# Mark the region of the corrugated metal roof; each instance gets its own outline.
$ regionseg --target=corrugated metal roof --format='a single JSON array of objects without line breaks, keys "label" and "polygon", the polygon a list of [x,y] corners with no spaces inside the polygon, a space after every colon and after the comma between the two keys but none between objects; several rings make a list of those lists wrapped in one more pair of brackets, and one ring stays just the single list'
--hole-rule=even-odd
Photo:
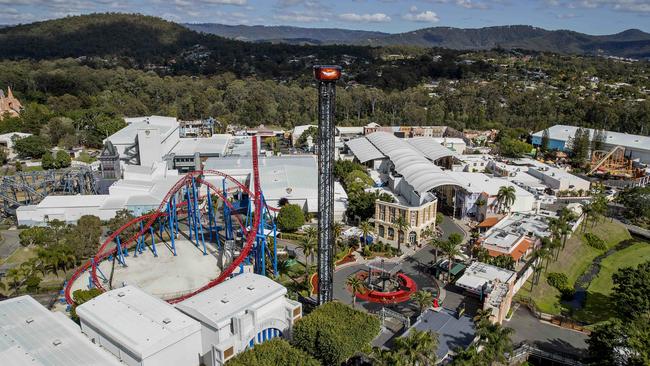
[{"label": "corrugated metal roof", "polygon": [[[650,136],[636,135],[610,131],[605,131],[605,139],[604,143],[614,146],[618,145],[629,148],[633,148],[641,150],[650,150]],[[549,137],[554,140],[566,141],[573,139],[578,128],[577,126],[559,125],[554,125],[548,129],[549,131]],[[543,137],[543,130],[533,133],[533,136],[539,137]],[[590,132],[590,137],[593,138],[595,130],[591,129],[586,129]]]},{"label": "corrugated metal roof", "polygon": [[351,140],[346,142],[346,144],[350,149],[357,159],[362,163],[372,160],[385,158],[385,156],[374,146],[364,137]]},{"label": "corrugated metal roof", "polygon": [[[397,137],[392,134],[384,132],[376,132],[367,136],[367,139],[379,150],[385,155],[389,157],[394,166],[396,172],[404,177],[404,178],[417,192],[422,193],[426,192],[434,188],[445,185],[459,185],[461,184],[424,156],[422,152],[404,140]],[[444,150],[445,149],[452,155],[451,151],[441,146]]]},{"label": "corrugated metal roof", "polygon": [[406,140],[410,145],[414,147],[425,155],[429,159],[433,161],[437,160],[444,157],[455,156],[459,155],[456,152],[451,150],[444,146],[438,141],[431,137],[414,137]]}]

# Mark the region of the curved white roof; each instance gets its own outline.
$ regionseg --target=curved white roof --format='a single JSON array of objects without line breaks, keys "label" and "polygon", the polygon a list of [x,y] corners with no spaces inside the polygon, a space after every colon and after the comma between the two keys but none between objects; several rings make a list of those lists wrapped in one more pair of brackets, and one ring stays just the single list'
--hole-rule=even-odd
[{"label": "curved white roof", "polygon": [[[419,193],[423,193],[440,186],[445,185],[460,185],[460,183],[450,176],[439,167],[423,156],[423,152],[419,150],[404,140],[397,137],[392,134],[384,132],[376,132],[367,136],[367,139],[379,150],[385,155],[389,157],[394,166],[396,172],[402,175],[406,181]],[[454,154],[451,151],[443,147],[449,153],[440,157]]]},{"label": "curved white roof", "polygon": [[414,147],[425,155],[429,159],[433,161],[437,160],[444,157],[453,156],[457,156],[457,153],[449,149],[441,144],[432,137],[414,137],[406,140],[410,145]]},{"label": "curved white roof", "polygon": [[346,142],[346,144],[350,149],[357,159],[362,163],[372,160],[381,159],[385,157],[379,150],[368,141],[364,136],[360,138],[354,139]]}]

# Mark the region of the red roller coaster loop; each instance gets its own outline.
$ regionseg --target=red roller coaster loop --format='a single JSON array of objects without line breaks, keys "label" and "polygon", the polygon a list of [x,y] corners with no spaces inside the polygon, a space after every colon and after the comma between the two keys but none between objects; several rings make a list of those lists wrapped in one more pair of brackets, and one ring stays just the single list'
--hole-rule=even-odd
[{"label": "red roller coaster loop", "polygon": [[[106,248],[121,234],[126,230],[134,227],[144,221],[144,223],[135,234],[121,244],[122,248],[127,249],[134,245],[137,239],[146,234],[149,229],[155,222],[159,218],[167,216],[169,213],[167,208],[171,198],[175,196],[182,188],[192,184],[192,180],[206,186],[208,190],[217,195],[233,211],[233,205],[224,197],[223,192],[202,178],[208,176],[217,176],[226,179],[249,196],[255,206],[252,224],[250,229],[245,227],[239,216],[235,216],[244,234],[246,240],[240,255],[215,279],[209,282],[197,290],[177,298],[166,300],[170,303],[176,303],[191,297],[220,283],[229,277],[232,273],[246,258],[250,253],[255,242],[257,230],[261,220],[260,215],[262,208],[261,190],[259,176],[257,137],[253,136],[252,147],[252,156],[254,184],[254,192],[231,176],[222,172],[212,170],[194,171],[182,177],[169,191],[161,202],[157,210],[152,213],[141,216],[131,220],[116,230],[102,243],[95,256],[76,270],[68,282],[65,289],[65,298],[68,304],[74,304],[71,294],[73,284],[84,272],[90,269],[92,282],[99,290],[106,291],[97,276],[97,265],[102,261],[117,252],[117,247],[107,251]],[[178,212],[182,206],[187,206],[187,202],[180,202],[177,207]],[[278,208],[268,207],[269,210],[277,212]]]}]

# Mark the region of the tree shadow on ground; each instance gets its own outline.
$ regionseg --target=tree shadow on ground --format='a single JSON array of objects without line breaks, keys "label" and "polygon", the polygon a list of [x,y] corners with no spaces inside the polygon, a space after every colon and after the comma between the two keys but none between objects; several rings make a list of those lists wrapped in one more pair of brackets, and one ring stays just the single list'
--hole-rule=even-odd
[{"label": "tree shadow on ground", "polygon": [[564,340],[559,338],[555,338],[550,340],[542,341],[535,341],[531,342],[533,345],[542,350],[574,359],[581,359],[587,356],[586,349],[579,348]]},{"label": "tree shadow on ground", "polygon": [[616,316],[616,309],[611,296],[603,294],[599,292],[592,292],[588,291],[586,295],[586,302],[582,308],[574,312],[574,318],[579,321],[591,324],[606,320]]}]

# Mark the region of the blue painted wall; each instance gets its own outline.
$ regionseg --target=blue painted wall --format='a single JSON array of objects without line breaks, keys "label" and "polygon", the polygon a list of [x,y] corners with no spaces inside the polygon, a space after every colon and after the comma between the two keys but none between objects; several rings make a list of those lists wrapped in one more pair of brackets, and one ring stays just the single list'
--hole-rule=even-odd
[{"label": "blue painted wall", "polygon": [[[557,150],[564,151],[566,142],[561,140],[550,139],[549,144],[549,149],[552,150]],[[541,144],[541,140],[542,138],[538,136],[532,136],[532,144],[535,146],[540,146]]]}]

